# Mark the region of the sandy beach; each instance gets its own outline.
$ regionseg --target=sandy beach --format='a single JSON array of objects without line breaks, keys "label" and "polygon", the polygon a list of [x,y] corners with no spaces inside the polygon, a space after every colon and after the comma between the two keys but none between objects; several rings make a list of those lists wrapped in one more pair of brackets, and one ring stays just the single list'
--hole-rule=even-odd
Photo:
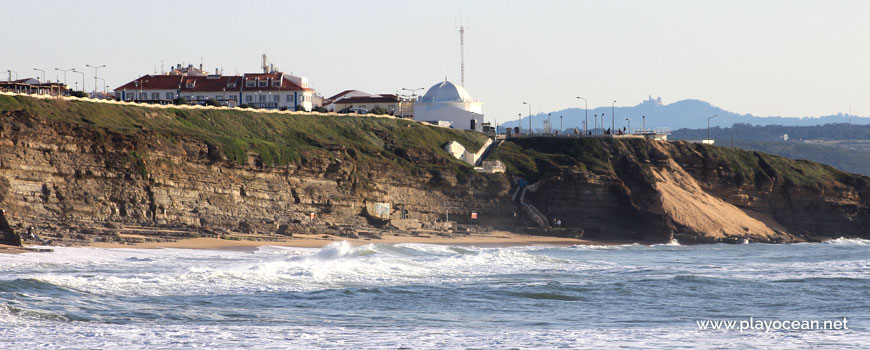
[{"label": "sandy beach", "polygon": [[193,249],[239,249],[263,246],[283,246],[313,248],[323,247],[333,242],[346,241],[353,245],[413,243],[452,245],[486,245],[503,246],[526,245],[594,245],[615,244],[611,242],[605,242],[577,239],[527,235],[501,231],[455,237],[431,236],[415,236],[384,234],[381,239],[353,239],[330,236],[326,238],[322,235],[306,235],[298,234],[291,238],[282,239],[277,241],[231,240],[212,238],[199,238],[183,239],[173,242],[150,242],[126,244],[118,243],[106,243],[98,242],[86,245],[90,247],[107,248],[170,248]]}]

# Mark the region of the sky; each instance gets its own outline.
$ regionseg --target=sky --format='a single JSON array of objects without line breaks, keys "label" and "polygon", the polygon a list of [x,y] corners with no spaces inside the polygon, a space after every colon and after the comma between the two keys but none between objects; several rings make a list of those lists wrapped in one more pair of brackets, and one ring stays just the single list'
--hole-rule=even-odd
[{"label": "sky", "polygon": [[[870,1],[774,1],[708,1],[704,0],[614,1],[381,1],[161,1],[26,1],[0,0],[5,30],[0,39],[0,78],[5,79],[7,68],[17,72],[17,78],[43,75],[32,68],[45,69],[48,80],[65,79],[56,68],[85,70],[88,90],[93,89],[93,70],[84,65],[107,65],[98,72],[112,89],[145,74],[159,73],[161,64],[192,63],[211,71],[220,66],[225,74],[257,72],[263,52],[280,70],[309,78],[313,88],[326,97],[350,88],[373,93],[395,93],[403,88],[427,88],[445,79],[460,82],[459,17],[469,27],[465,36],[465,86],[472,96],[482,101],[487,120],[512,120],[532,106],[532,114],[583,106],[577,96],[586,97],[590,106],[633,106],[650,96],[661,97],[665,104],[685,99],[702,99],[729,111],[763,116],[818,116],[849,112],[860,116],[870,114]],[[66,73],[69,84],[82,79],[80,74]]]}]

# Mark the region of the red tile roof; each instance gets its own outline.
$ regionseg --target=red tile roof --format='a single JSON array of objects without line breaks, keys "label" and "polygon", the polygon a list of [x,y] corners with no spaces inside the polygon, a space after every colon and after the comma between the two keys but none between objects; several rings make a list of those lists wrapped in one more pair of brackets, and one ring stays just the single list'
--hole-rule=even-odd
[{"label": "red tile roof", "polygon": [[182,76],[158,75],[153,76],[149,75],[145,75],[114,89],[115,90],[139,90],[141,85],[141,89],[146,90],[178,90],[181,85]]},{"label": "red tile roof", "polygon": [[[142,90],[179,90],[188,92],[248,91],[314,91],[313,89],[301,87],[284,78],[280,87],[272,86],[272,80],[282,79],[283,73],[255,73],[242,76],[192,76],[170,75],[145,75],[119,87],[113,90],[139,90],[141,85]],[[264,80],[268,82],[268,86],[245,87],[245,80],[259,81]],[[229,83],[236,83],[235,87],[230,87]],[[192,88],[187,86],[192,83]]]},{"label": "red tile roof", "polygon": [[[183,84],[181,88],[181,92],[204,92],[227,91],[242,91],[242,79],[238,76],[221,76],[217,77],[197,76],[186,76],[182,81]],[[188,87],[191,82],[193,87]],[[234,83],[234,87],[230,85]]]}]

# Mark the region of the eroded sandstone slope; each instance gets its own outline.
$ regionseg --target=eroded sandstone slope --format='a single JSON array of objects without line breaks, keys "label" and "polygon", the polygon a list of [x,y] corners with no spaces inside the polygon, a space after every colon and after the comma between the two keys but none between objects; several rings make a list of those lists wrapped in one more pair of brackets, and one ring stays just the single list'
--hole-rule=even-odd
[{"label": "eroded sandstone slope", "polygon": [[[490,156],[508,164],[507,174],[481,174],[451,157],[440,147],[453,140],[475,150],[486,140],[481,134],[433,127],[395,119],[250,113],[244,111],[159,109],[0,96],[0,206],[8,210],[10,221],[19,231],[31,226],[58,242],[111,240],[135,234],[185,237],[226,233],[277,235],[300,230],[328,234],[371,228],[411,227],[435,229],[445,220],[500,229],[613,240],[665,242],[675,238],[688,242],[739,242],[745,239],[775,242],[810,240],[844,236],[866,237],[868,179],[814,163],[713,146],[628,139],[583,139],[529,138],[508,140]],[[365,210],[373,202],[391,203],[390,223],[372,218]],[[526,216],[518,197],[534,206],[538,224]],[[534,191],[517,191],[526,182],[534,184]],[[558,228],[548,225],[557,219],[563,224]]]}]

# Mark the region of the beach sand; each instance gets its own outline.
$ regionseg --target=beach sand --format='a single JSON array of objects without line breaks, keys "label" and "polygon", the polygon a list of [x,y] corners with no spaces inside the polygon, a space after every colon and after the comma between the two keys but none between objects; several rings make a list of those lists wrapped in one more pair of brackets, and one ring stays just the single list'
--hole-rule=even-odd
[{"label": "beach sand", "polygon": [[577,239],[527,235],[501,231],[490,232],[490,233],[467,235],[453,237],[433,236],[418,237],[414,236],[384,234],[381,239],[352,239],[341,237],[317,235],[305,235],[297,234],[292,237],[275,241],[229,240],[214,238],[198,238],[184,239],[173,242],[150,242],[129,244],[113,243],[94,243],[86,246],[102,248],[171,248],[194,249],[244,249],[262,246],[283,246],[313,248],[320,248],[337,241],[347,241],[353,245],[413,243],[452,245],[502,246],[525,245],[594,245],[615,244],[611,242],[602,242]]}]

